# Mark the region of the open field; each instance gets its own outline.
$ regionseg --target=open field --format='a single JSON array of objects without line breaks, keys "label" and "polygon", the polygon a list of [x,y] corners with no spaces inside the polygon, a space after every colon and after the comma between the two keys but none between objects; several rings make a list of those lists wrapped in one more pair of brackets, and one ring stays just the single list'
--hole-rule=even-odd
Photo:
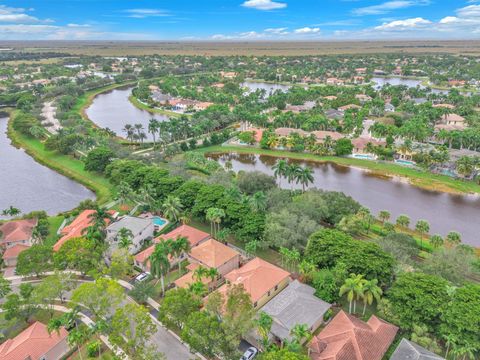
[{"label": "open field", "polygon": [[0,47],[10,48],[27,52],[56,52],[74,55],[127,56],[136,56],[157,54],[164,55],[242,55],[315,55],[342,54],[402,53],[443,53],[473,55],[480,55],[480,41],[405,41],[353,41],[293,42],[217,42],[145,41],[28,41],[0,41]]}]

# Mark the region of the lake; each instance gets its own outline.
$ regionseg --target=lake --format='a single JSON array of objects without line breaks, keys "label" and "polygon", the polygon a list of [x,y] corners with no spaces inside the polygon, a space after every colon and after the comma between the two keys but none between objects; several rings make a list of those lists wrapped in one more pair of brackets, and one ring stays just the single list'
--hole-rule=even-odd
[{"label": "lake", "polygon": [[45,210],[48,214],[52,215],[75,208],[82,201],[88,199],[95,199],[95,194],[80,184],[38,163],[21,149],[14,148],[6,134],[8,118],[0,116],[0,210],[13,206],[20,209],[24,214],[34,210]]},{"label": "lake", "polygon": [[148,133],[148,124],[150,119],[154,118],[160,121],[164,121],[168,120],[168,116],[157,114],[152,114],[147,111],[135,107],[129,100],[133,87],[115,89],[105,93],[100,94],[95,97],[91,105],[86,109],[86,113],[90,120],[100,127],[104,128],[108,128],[113,131],[119,136],[125,138],[125,133],[123,130],[126,124],[142,124],[148,139],[152,139],[151,134]]},{"label": "lake", "polygon": [[[411,219],[411,228],[420,219],[426,219],[430,224],[432,234],[440,234],[444,236],[450,231],[458,231],[462,236],[464,243],[480,247],[480,197],[472,195],[456,195],[425,190],[411,185],[401,179],[383,178],[361,169],[337,165],[332,163],[323,163],[304,161],[288,160],[296,163],[313,168],[315,181],[312,186],[324,190],[344,192],[371,210],[375,214],[382,210],[388,210],[392,215],[392,223],[401,214],[407,214]],[[252,171],[257,170],[273,176],[272,167],[278,158],[268,156],[239,154],[208,155],[223,165],[227,160],[231,161],[234,171]],[[283,178],[279,185],[283,188],[292,188]],[[301,190],[301,185],[294,184],[293,188]]]},{"label": "lake", "polygon": [[290,88],[291,86],[281,84],[253,81],[246,81],[242,83],[239,86],[247,88],[246,94],[252,93],[258,90],[262,90],[262,89],[266,91],[266,97],[267,97],[276,91],[279,90],[283,92],[287,92]]},{"label": "lake", "polygon": [[[379,90],[384,86],[388,84],[395,86],[403,85],[412,88],[419,86],[420,89],[425,89],[425,86],[422,85],[422,80],[414,79],[399,77],[373,77],[371,81],[375,83],[374,88],[377,90]],[[448,96],[449,90],[431,89],[431,93],[438,94],[444,94]],[[469,96],[472,94],[470,93],[463,93],[464,95]]]}]

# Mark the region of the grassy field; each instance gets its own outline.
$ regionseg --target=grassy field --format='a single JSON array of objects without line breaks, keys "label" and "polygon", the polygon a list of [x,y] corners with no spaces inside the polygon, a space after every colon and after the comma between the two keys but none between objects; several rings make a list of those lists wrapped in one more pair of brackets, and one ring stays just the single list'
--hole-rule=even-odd
[{"label": "grassy field", "polygon": [[106,178],[98,174],[85,171],[83,162],[70,156],[60,154],[54,151],[50,151],[46,150],[43,143],[37,139],[28,137],[14,130],[10,120],[8,128],[8,135],[14,144],[22,148],[38,162],[82,184],[96,193],[97,201],[101,204],[106,203],[112,199],[112,186]]},{"label": "grassy field", "polygon": [[196,150],[204,153],[215,152],[221,153],[232,152],[247,154],[256,154],[310,161],[325,162],[330,162],[342,165],[366,169],[379,176],[388,177],[392,177],[397,176],[408,179],[412,185],[428,190],[460,194],[473,193],[480,194],[480,185],[470,181],[465,181],[454,179],[448,176],[435,174],[426,171],[422,171],[394,164],[352,158],[329,156],[321,156],[305,153],[299,153],[277,150],[267,150],[258,148],[231,146],[214,146]]},{"label": "grassy field", "polygon": [[57,231],[64,220],[64,216],[51,216],[48,218],[49,224],[49,232],[48,236],[44,239],[44,244],[48,246],[53,246],[58,239]]}]

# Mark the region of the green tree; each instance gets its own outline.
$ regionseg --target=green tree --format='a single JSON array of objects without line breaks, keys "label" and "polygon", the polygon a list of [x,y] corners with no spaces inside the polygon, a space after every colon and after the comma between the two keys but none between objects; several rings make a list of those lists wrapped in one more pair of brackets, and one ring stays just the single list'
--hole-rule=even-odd
[{"label": "green tree", "polygon": [[296,179],[297,185],[299,182],[302,186],[302,191],[305,192],[305,187],[314,182],[314,180],[313,171],[311,167],[300,167],[296,175]]},{"label": "green tree", "polygon": [[377,279],[373,279],[371,280],[364,280],[362,283],[362,292],[361,290],[362,295],[361,295],[364,303],[363,314],[364,315],[365,315],[366,309],[367,304],[371,305],[375,299],[377,303],[380,301],[382,294],[382,290],[378,285],[378,281]]},{"label": "green tree", "polygon": [[404,228],[408,228],[410,224],[410,218],[406,215],[399,215],[396,221],[396,225],[400,226]]},{"label": "green tree", "polygon": [[334,149],[336,157],[337,156],[344,156],[352,154],[353,149],[354,147],[350,139],[346,138],[338,139],[335,143]]},{"label": "green tree", "polygon": [[274,177],[279,179],[279,186],[281,186],[281,179],[286,176],[286,175],[288,164],[287,160],[282,159],[278,159],[272,169],[274,172]]},{"label": "green tree", "polygon": [[162,206],[162,209],[164,214],[170,221],[177,222],[180,216],[183,206],[179,198],[169,195],[165,200]]},{"label": "green tree", "polygon": [[452,247],[455,246],[459,245],[461,242],[461,237],[460,233],[453,231],[452,231],[448,233],[445,240],[446,240],[447,244]]},{"label": "green tree", "polygon": [[430,229],[430,227],[429,223],[425,220],[420,220],[416,222],[415,230],[420,234],[421,242],[421,246],[423,249],[423,243],[424,235],[429,233]]},{"label": "green tree", "polygon": [[161,280],[162,292],[163,296],[165,293],[165,283],[164,279],[166,275],[170,269],[170,262],[168,257],[171,253],[169,243],[164,241],[157,244],[156,243],[154,251],[149,258],[150,262],[151,274],[156,278]]},{"label": "green tree", "polygon": [[132,240],[133,238],[133,234],[131,230],[127,228],[123,227],[118,232],[117,237],[119,240],[118,245],[120,249],[124,249],[128,250],[131,245],[133,244]]},{"label": "green tree", "polygon": [[174,327],[182,328],[190,314],[197,312],[202,302],[186,289],[179,288],[167,291],[166,293],[159,311],[159,320],[165,325],[169,327],[176,326]]},{"label": "green tree", "polygon": [[15,207],[11,206],[9,206],[9,208],[3,210],[2,213],[3,216],[7,216],[14,217],[20,214],[21,212],[21,210]]},{"label": "green tree", "polygon": [[259,360],[309,360],[309,357],[300,353],[290,351],[289,349],[285,348],[280,349],[276,347],[274,347],[259,355]]},{"label": "green tree", "polygon": [[106,167],[110,164],[112,160],[115,155],[112,150],[104,147],[97,147],[89,152],[85,160],[85,171],[94,171],[102,173],[104,172]]},{"label": "green tree", "polygon": [[378,216],[381,221],[384,226],[385,222],[389,220],[391,216],[390,212],[386,210],[381,210],[383,211],[380,211]]},{"label": "green tree", "polygon": [[54,260],[55,268],[61,270],[65,270],[67,269],[80,271],[84,275],[90,272],[98,271],[102,266],[103,261],[102,250],[97,247],[94,242],[91,241],[84,238],[72,238],[63,244],[59,250],[54,255]]},{"label": "green tree", "polygon": [[442,236],[438,234],[436,234],[431,236],[429,241],[432,246],[436,249],[437,249],[443,245],[444,244],[444,240]]},{"label": "green tree", "polygon": [[3,298],[8,295],[11,291],[11,286],[10,282],[1,275],[0,276],[0,298]]},{"label": "green tree", "polygon": [[340,296],[347,295],[347,299],[349,302],[349,313],[352,314],[352,303],[353,305],[353,312],[356,313],[356,300],[363,296],[362,290],[363,280],[363,275],[357,275],[352,273],[349,278],[346,279],[344,284],[340,287],[339,294]]},{"label": "green tree", "polygon": [[273,322],[273,318],[268,314],[263,311],[261,311],[256,322],[257,330],[262,340],[262,346],[264,350],[268,349],[270,345],[270,332]]},{"label": "green tree", "polygon": [[43,273],[49,271],[53,269],[53,252],[51,248],[47,246],[41,245],[32,245],[31,247],[25,250],[19,254],[16,267],[16,273],[19,275],[30,275],[34,274],[38,277]]}]

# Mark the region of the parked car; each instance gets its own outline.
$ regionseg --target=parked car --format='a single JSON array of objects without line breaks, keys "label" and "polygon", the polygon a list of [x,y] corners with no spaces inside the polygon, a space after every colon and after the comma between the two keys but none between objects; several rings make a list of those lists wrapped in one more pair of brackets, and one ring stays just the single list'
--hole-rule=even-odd
[{"label": "parked car", "polygon": [[243,355],[240,360],[250,360],[254,358],[257,355],[258,351],[255,347],[251,347],[247,349]]},{"label": "parked car", "polygon": [[146,272],[145,272],[143,273],[142,273],[135,277],[135,282],[142,282],[146,280],[150,277],[150,273]]}]

